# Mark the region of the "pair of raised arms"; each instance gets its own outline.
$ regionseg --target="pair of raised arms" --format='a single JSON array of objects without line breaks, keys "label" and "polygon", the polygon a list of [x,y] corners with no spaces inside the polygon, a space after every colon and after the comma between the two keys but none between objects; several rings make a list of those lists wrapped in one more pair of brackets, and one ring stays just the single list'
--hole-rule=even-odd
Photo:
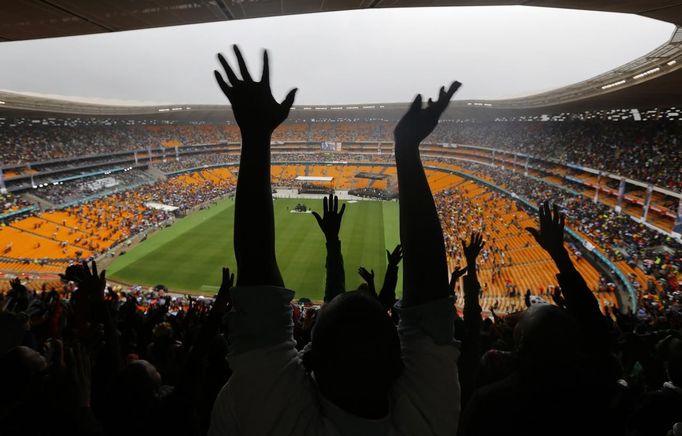
[{"label": "pair of raised arms", "polygon": [[[441,281],[447,271],[442,236],[433,201],[419,156],[419,144],[433,131],[450,100],[461,84],[455,81],[447,88],[441,86],[437,101],[429,100],[424,108],[421,95],[417,95],[413,102],[394,130],[396,162],[399,170],[401,238],[405,268],[405,288],[422,288],[437,290],[423,298],[416,298],[410,304],[419,303],[448,293],[448,283]],[[268,136],[265,142],[269,147],[269,135],[286,119],[293,104],[297,89],[291,90],[280,104],[272,95],[269,76],[269,63],[267,51],[263,53],[263,70],[260,81],[255,81],[250,74],[240,50],[234,45],[234,51],[241,76],[241,80],[222,55],[217,55],[225,73],[225,78],[218,71],[214,72],[219,85],[230,102],[245,144],[253,137]],[[554,210],[557,223],[561,221],[561,226],[549,229],[547,217],[552,213],[544,206],[541,212],[541,230],[532,232],[537,241],[555,257],[559,249],[548,242],[563,241],[563,218],[559,218],[558,210]],[[471,269],[483,243],[482,238],[476,235],[464,250]],[[267,231],[268,239],[262,238],[274,255],[274,231]],[[282,282],[278,271],[276,271],[274,283]],[[261,228],[274,226],[270,219]],[[336,232],[340,223],[340,219],[334,223]],[[261,150],[249,151],[260,156]],[[410,298],[421,293],[409,292]],[[237,250],[237,255],[248,250]],[[238,255],[238,266],[241,274]]]}]

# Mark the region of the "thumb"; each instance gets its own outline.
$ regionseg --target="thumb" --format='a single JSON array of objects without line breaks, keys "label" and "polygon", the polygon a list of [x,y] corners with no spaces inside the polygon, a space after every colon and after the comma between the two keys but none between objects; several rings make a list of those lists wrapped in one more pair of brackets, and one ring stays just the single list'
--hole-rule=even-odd
[{"label": "thumb", "polygon": [[525,230],[529,232],[534,238],[539,244],[540,242],[540,233],[538,230],[538,229],[531,227],[526,227]]},{"label": "thumb", "polygon": [[322,229],[323,226],[323,221],[321,217],[317,212],[313,211],[312,214],[315,218],[317,220],[318,224]]},{"label": "thumb", "polygon": [[285,98],[282,103],[283,108],[288,112],[293,104],[295,97],[296,94],[298,89],[296,88],[295,88],[290,91],[289,92]]},{"label": "thumb", "polygon": [[411,111],[420,110],[422,106],[422,98],[421,94],[418,94],[415,98],[409,109],[409,111]]}]

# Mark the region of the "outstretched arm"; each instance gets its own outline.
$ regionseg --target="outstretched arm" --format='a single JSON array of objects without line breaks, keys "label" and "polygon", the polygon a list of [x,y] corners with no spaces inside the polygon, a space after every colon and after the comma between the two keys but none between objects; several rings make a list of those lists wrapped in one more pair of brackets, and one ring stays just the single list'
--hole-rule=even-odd
[{"label": "outstretched arm", "polygon": [[291,90],[281,104],[273,98],[270,87],[268,53],[264,50],[263,63],[263,71],[261,81],[257,82],[252,79],[238,47],[233,46],[242,78],[239,79],[223,56],[219,53],[218,58],[223,67],[227,80],[217,71],[213,72],[223,92],[229,100],[242,136],[241,158],[235,198],[234,245],[237,264],[237,286],[269,285],[283,286],[283,281],[277,264],[275,250],[275,231],[270,172],[270,143],[272,133],[276,127],[286,119],[294,100],[296,89]]},{"label": "outstretched arm", "polygon": [[403,306],[408,307],[418,305],[450,295],[445,251],[441,227],[435,205],[420,158],[419,145],[433,130],[437,125],[439,118],[448,105],[452,96],[460,86],[460,82],[454,82],[447,91],[441,86],[438,100],[433,102],[430,98],[426,108],[422,108],[422,96],[418,95],[395,129],[395,153],[399,187],[400,215],[400,235],[404,258],[403,299]]},{"label": "outstretched arm", "polygon": [[463,287],[464,295],[464,332],[461,349],[461,355],[458,365],[461,384],[462,398],[462,404],[466,403],[475,389],[475,377],[480,359],[479,336],[482,322],[481,315],[481,308],[479,303],[480,287],[477,277],[476,260],[485,243],[480,233],[474,232],[468,245],[462,240],[463,251],[467,262],[466,274]]},{"label": "outstretched arm", "polygon": [[326,263],[326,278],[324,302],[329,302],[338,294],[345,292],[345,273],[341,248],[341,243],[339,237],[340,226],[346,205],[344,203],[339,211],[338,205],[338,197],[330,193],[329,198],[325,197],[323,200],[323,213],[322,218],[318,213],[313,211],[313,214],[325,236],[327,252]]},{"label": "outstretched arm", "polygon": [[387,310],[391,308],[395,304],[396,298],[395,290],[397,285],[398,275],[398,264],[400,263],[403,254],[401,245],[399,243],[391,253],[386,249],[387,257],[387,268],[382,288],[379,294],[379,299],[383,307]]},{"label": "outstretched arm", "polygon": [[564,303],[566,308],[579,323],[586,339],[597,349],[605,349],[604,344],[608,342],[608,332],[605,320],[600,311],[598,302],[582,277],[573,264],[564,245],[565,214],[561,213],[557,204],[550,206],[547,201],[539,207],[539,215],[540,229],[532,228],[526,228],[540,245],[552,258],[559,271],[557,277],[560,285]]},{"label": "outstretched arm", "polygon": [[[447,91],[442,87],[437,102],[430,101],[426,108],[422,108],[421,96],[417,96],[414,102],[395,128],[395,152],[399,185],[400,235],[404,261],[403,282],[403,297],[397,306],[400,318],[398,329],[400,337],[404,370],[396,390],[412,398],[432,434],[456,434],[458,425],[461,399],[457,363],[459,355],[458,345],[454,339],[454,308],[449,287],[444,241],[436,208],[420,158],[419,145],[433,130],[459,84],[455,81]],[[420,434],[423,430],[406,428],[405,433]]]}]

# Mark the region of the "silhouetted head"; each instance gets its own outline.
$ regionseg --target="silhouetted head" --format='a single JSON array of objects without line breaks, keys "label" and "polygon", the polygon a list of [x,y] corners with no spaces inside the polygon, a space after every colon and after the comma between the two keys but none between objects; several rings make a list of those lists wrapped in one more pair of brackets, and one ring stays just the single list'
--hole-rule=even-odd
[{"label": "silhouetted head", "polygon": [[133,435],[156,434],[151,430],[159,426],[157,413],[160,402],[161,376],[152,364],[144,360],[136,360],[124,367],[116,376],[106,400],[108,404],[104,409],[103,417],[105,426],[109,434],[129,434]]},{"label": "silhouetted head", "polygon": [[539,304],[528,308],[521,317],[514,330],[514,338],[520,364],[525,368],[537,370],[563,368],[574,364],[578,355],[578,334],[576,322],[563,310],[556,306],[545,304]]},{"label": "silhouetted head", "polygon": [[145,360],[136,360],[128,365],[119,373],[113,386],[113,396],[121,404],[134,405],[146,407],[156,399],[161,383],[161,376],[154,366],[149,362]]},{"label": "silhouetted head", "polygon": [[31,399],[41,390],[43,383],[43,379],[42,374],[47,367],[47,363],[41,354],[28,347],[22,346],[17,346],[6,352],[0,356],[0,405],[7,405],[11,403],[25,402]]},{"label": "silhouetted head", "polygon": [[321,309],[312,332],[312,339],[304,357],[304,363],[313,374],[321,392],[326,398],[339,407],[351,413],[368,418],[379,418],[387,413],[389,389],[402,372],[402,364],[399,338],[396,329],[385,310],[376,299],[355,291],[338,295]]}]

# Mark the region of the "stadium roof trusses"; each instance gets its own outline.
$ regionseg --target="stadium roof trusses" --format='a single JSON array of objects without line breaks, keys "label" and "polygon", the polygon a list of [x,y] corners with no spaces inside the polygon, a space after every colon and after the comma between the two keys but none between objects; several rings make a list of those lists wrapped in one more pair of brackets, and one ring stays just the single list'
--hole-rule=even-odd
[{"label": "stadium roof trusses", "polygon": [[[515,99],[453,102],[449,110],[451,117],[505,116],[516,113],[569,112],[615,108],[644,108],[682,106],[682,0],[629,0],[621,1],[599,0],[366,0],[223,0],[13,0],[0,2],[0,41],[8,41],[100,33],[177,25],[282,15],[355,9],[398,7],[437,6],[522,5],[629,13],[674,23],[679,27],[667,43],[636,60],[588,80],[550,91]],[[225,117],[225,108],[221,106],[118,106],[83,103],[52,98],[0,92],[0,113],[15,110],[68,114],[116,116],[146,116],[195,119]],[[297,107],[300,111],[338,111],[353,113],[371,108],[380,116],[392,118],[393,112],[403,110],[405,105],[317,106],[309,109]]]}]

